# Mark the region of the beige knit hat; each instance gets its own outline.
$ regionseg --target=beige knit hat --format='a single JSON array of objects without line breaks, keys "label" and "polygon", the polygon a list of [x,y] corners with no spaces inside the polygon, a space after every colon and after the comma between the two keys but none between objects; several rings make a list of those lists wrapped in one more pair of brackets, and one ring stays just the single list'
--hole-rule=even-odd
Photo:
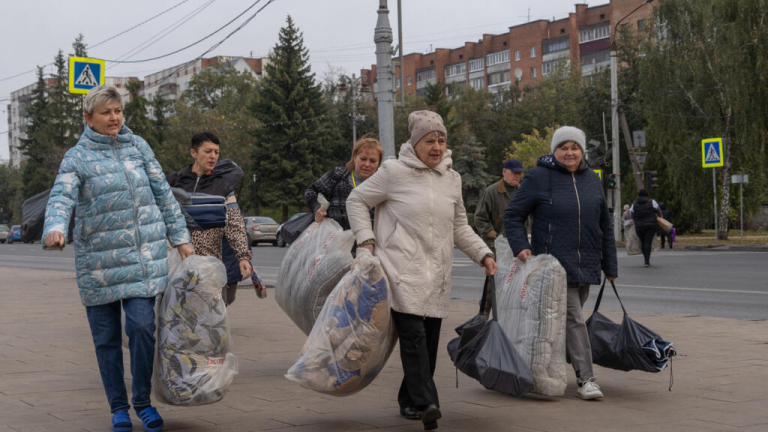
[{"label": "beige knit hat", "polygon": [[447,131],[443,123],[442,117],[433,111],[423,110],[411,112],[407,120],[409,124],[408,129],[411,134],[411,136],[408,142],[414,146],[426,135],[432,132],[441,132],[447,137]]}]

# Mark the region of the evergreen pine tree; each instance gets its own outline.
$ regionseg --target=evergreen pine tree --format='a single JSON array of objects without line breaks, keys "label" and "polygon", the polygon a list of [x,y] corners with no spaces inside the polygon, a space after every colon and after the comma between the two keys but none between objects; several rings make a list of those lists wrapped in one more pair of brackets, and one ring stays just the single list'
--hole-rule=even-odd
[{"label": "evergreen pine tree", "polygon": [[309,185],[322,175],[329,141],[325,123],[322,117],[326,114],[320,87],[315,81],[309,65],[309,54],[303,44],[303,36],[288,15],[287,25],[280,30],[279,41],[270,55],[265,69],[266,75],[261,81],[261,88],[250,108],[253,114],[263,125],[253,131],[257,141],[252,151],[254,168],[259,182],[259,199],[268,206],[282,208],[282,220],[288,219],[289,206],[301,205],[303,193]]},{"label": "evergreen pine tree", "polygon": [[461,175],[462,181],[462,193],[465,207],[468,213],[474,213],[477,202],[486,187],[496,178],[488,173],[484,155],[484,149],[474,136],[466,133],[463,137],[459,134],[452,139],[449,137],[451,142],[457,143],[452,146],[453,169]]},{"label": "evergreen pine tree", "polygon": [[155,140],[153,134],[154,129],[151,121],[148,116],[148,102],[139,92],[141,85],[141,81],[131,81],[126,86],[131,98],[129,102],[125,103],[124,110],[124,123],[131,129],[133,133],[138,135],[147,140],[150,144],[154,144]]},{"label": "evergreen pine tree", "polygon": [[37,75],[37,82],[32,94],[32,102],[28,109],[27,117],[29,121],[26,131],[26,138],[22,138],[21,150],[28,159],[23,162],[22,175],[24,196],[29,197],[50,187],[55,176],[54,162],[51,157],[53,153],[53,142],[51,138],[51,126],[49,116],[49,104],[47,90],[47,83],[43,75],[43,69],[38,66]]}]

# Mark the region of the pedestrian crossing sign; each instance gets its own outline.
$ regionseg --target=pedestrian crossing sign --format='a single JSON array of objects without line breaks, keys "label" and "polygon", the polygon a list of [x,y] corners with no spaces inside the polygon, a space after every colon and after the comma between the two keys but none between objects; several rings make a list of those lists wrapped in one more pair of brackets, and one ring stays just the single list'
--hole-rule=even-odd
[{"label": "pedestrian crossing sign", "polygon": [[702,140],[702,164],[704,168],[717,167],[721,167],[724,165],[723,156],[723,145],[722,138],[711,138]]},{"label": "pedestrian crossing sign", "polygon": [[86,94],[92,89],[105,83],[105,61],[97,59],[80,57],[69,57],[69,92],[75,94]]}]

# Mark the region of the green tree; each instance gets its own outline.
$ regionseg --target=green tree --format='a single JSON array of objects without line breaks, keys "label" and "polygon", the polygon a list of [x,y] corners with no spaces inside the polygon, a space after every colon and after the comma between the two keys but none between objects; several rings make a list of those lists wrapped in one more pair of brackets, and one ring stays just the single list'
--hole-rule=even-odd
[{"label": "green tree", "polygon": [[534,129],[531,134],[523,134],[520,140],[513,142],[507,153],[507,158],[514,158],[520,160],[527,171],[536,166],[537,161],[539,157],[549,154],[551,148],[550,144],[554,135],[555,127],[544,127],[544,135],[542,136],[538,129]]},{"label": "green tree", "polygon": [[21,205],[23,201],[23,188],[22,173],[20,169],[15,167],[10,164],[0,164],[0,223],[9,224],[19,224],[21,221]]},{"label": "green tree", "polygon": [[130,101],[124,105],[124,123],[131,129],[133,133],[138,135],[148,141],[151,145],[157,142],[154,138],[154,129],[151,121],[148,116],[148,101],[139,93],[143,83],[139,81],[131,81],[125,86],[130,95]]},{"label": "green tree", "polygon": [[280,29],[278,42],[269,56],[269,61],[265,67],[266,75],[262,80],[260,89],[250,107],[253,114],[262,125],[253,130],[257,142],[253,149],[252,158],[254,169],[259,179],[258,197],[266,206],[282,207],[282,220],[288,220],[289,206],[301,204],[303,193],[308,185],[322,175],[327,165],[327,150],[330,146],[326,124],[323,120],[326,114],[326,106],[323,102],[320,86],[316,83],[309,65],[309,54],[303,43],[303,36],[289,15],[286,26]]},{"label": "green tree", "polygon": [[480,195],[484,190],[496,177],[488,173],[483,152],[484,149],[474,136],[470,134],[460,134],[455,138],[451,139],[453,156],[453,169],[461,175],[462,181],[462,192],[464,203],[468,213],[474,213]]},{"label": "green tree", "polygon": [[749,173],[754,181],[745,188],[747,211],[755,211],[764,197],[766,179],[763,173],[768,162],[764,146],[768,121],[765,105],[768,95],[767,52],[763,42],[768,36],[768,29],[763,24],[768,15],[768,4],[759,0],[732,1],[718,0],[703,2],[692,0],[680,0],[672,2],[661,2],[654,10],[653,36],[643,45],[644,55],[637,66],[641,69],[638,102],[627,108],[641,113],[648,120],[647,139],[650,146],[647,167],[661,172],[666,190],[662,195],[667,201],[674,201],[677,207],[676,225],[690,227],[700,225],[712,203],[712,196],[707,186],[711,181],[711,172],[701,168],[701,139],[721,136],[725,143],[722,159],[725,166],[716,169],[720,187],[718,238],[727,240],[731,202],[731,173]]}]

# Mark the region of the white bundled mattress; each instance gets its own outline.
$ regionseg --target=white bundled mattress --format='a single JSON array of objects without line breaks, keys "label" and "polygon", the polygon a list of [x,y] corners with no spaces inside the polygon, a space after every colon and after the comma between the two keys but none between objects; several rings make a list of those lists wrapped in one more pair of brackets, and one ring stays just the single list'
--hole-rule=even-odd
[{"label": "white bundled mattress", "polygon": [[525,264],[515,259],[505,237],[499,237],[495,243],[497,254],[498,270],[495,277],[497,292],[499,322],[503,330],[518,352],[532,370],[534,381],[534,393],[550,396],[564,395],[566,387],[566,346],[565,342],[567,295],[567,284],[565,271],[556,258],[550,255],[531,256]]}]

